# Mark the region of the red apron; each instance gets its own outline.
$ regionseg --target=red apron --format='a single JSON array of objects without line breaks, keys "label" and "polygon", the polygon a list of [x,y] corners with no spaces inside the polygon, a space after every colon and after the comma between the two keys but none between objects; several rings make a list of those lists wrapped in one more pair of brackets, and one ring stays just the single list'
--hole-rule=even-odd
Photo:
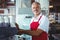
[{"label": "red apron", "polygon": [[[47,37],[48,39],[48,34],[47,33],[43,31],[39,36],[32,36],[32,40],[48,40]],[[33,30],[37,30],[37,29],[40,24],[39,25],[39,21],[40,20],[42,16],[41,15],[38,21],[36,22],[33,21],[30,25],[30,29]]]}]

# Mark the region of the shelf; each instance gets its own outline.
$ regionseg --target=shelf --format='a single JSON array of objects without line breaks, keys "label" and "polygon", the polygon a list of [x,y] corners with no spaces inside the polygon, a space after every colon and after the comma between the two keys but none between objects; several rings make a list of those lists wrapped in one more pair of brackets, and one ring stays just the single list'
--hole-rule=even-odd
[{"label": "shelf", "polygon": [[15,16],[15,14],[0,14],[0,16]]}]

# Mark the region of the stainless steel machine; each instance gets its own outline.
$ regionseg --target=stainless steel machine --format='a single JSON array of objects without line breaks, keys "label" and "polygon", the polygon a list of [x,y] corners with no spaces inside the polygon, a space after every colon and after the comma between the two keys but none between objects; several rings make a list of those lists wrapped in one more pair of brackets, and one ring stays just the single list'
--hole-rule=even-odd
[{"label": "stainless steel machine", "polygon": [[10,19],[8,15],[0,15],[0,20],[1,18],[0,23],[0,40],[12,40],[14,35],[18,34],[17,33],[17,28],[16,28],[14,23],[12,23],[14,22],[10,23]]}]

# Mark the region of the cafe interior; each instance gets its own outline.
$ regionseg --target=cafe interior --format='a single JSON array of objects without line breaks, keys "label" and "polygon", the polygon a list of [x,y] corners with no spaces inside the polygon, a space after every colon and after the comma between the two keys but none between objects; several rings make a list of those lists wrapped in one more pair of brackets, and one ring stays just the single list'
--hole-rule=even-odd
[{"label": "cafe interior", "polygon": [[32,16],[33,18],[33,13],[31,7],[32,3],[36,1],[40,3],[41,5],[41,10],[43,14],[44,15],[48,17],[50,25],[49,23],[49,30],[48,35],[49,33],[48,38],[50,40],[60,40],[60,0],[0,0],[0,33],[1,37],[0,35],[0,40],[6,40],[4,39],[9,40],[32,40],[31,36],[29,35],[25,35],[27,34],[20,35],[17,33],[18,31],[16,28],[17,26],[22,29],[27,30],[29,30],[29,24],[31,20]]}]

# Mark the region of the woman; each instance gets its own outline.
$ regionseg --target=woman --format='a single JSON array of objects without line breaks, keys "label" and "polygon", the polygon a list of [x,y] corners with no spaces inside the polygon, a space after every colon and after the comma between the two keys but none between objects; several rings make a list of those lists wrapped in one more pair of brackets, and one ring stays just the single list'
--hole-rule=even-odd
[{"label": "woman", "polygon": [[32,9],[34,16],[31,21],[30,25],[30,29],[32,30],[25,30],[19,29],[18,33],[21,34],[27,34],[32,36],[32,40],[48,40],[48,33],[49,25],[49,21],[47,17],[43,15],[42,16],[40,5],[38,2],[33,2],[32,5]]}]

